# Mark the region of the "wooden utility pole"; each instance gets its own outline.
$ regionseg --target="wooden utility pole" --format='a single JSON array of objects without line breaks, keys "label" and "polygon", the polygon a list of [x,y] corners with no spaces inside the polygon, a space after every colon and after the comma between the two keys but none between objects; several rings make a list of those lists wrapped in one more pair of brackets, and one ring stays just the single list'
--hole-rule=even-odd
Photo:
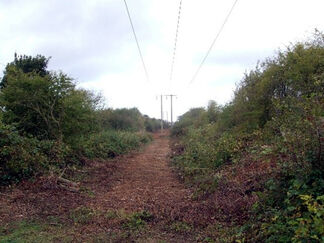
[{"label": "wooden utility pole", "polygon": [[168,95],[164,95],[166,96],[170,96],[171,104],[171,127],[173,124],[173,97],[176,97],[176,95],[172,94]]},{"label": "wooden utility pole", "polygon": [[163,95],[160,96],[161,100],[161,133],[163,130]]}]

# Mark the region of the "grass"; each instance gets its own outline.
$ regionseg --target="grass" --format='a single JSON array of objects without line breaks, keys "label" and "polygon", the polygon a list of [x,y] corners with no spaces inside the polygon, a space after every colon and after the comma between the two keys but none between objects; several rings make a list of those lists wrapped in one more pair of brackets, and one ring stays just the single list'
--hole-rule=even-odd
[{"label": "grass", "polygon": [[74,223],[75,224],[87,224],[91,222],[96,215],[96,212],[92,209],[85,207],[80,207],[75,209],[70,212],[70,218]]},{"label": "grass", "polygon": [[169,227],[171,230],[177,233],[188,233],[192,231],[192,226],[191,226],[188,224],[184,222],[180,221],[175,221],[177,222],[173,222]]},{"label": "grass", "polygon": [[103,217],[109,221],[116,221],[113,225],[111,230],[93,235],[85,236],[92,242],[107,242],[126,241],[135,238],[144,232],[147,223],[153,219],[153,217],[149,212],[145,211],[137,212],[129,214],[122,210],[111,210],[106,212],[98,211],[85,207],[80,207],[70,211],[68,219],[69,218],[75,226],[73,226],[69,223],[65,223],[58,218],[50,215],[45,222],[38,220],[25,220],[8,224],[0,227],[0,243],[41,242],[72,242],[74,239],[75,230],[80,227],[91,224],[95,221],[97,217]]},{"label": "grass", "polygon": [[26,243],[31,242],[51,242],[55,241],[64,242],[71,242],[73,237],[68,236],[64,230],[61,226],[55,226],[34,221],[22,221],[14,223],[4,226],[0,227],[0,243],[17,243],[22,242]]},{"label": "grass", "polygon": [[142,212],[137,212],[132,214],[127,217],[125,221],[122,225],[123,228],[129,230],[136,231],[141,229],[145,226],[147,225],[145,224],[153,219],[153,215],[146,211],[140,211]]}]

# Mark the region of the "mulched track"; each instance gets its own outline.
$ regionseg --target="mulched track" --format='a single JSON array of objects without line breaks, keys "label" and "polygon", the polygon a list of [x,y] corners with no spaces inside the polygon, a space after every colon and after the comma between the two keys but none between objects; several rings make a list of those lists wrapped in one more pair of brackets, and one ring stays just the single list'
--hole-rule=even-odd
[{"label": "mulched track", "polygon": [[[195,225],[208,223],[211,219],[210,207],[202,202],[198,202],[191,199],[191,191],[184,186],[178,179],[176,174],[172,170],[169,164],[170,149],[167,134],[154,135],[154,141],[139,151],[107,161],[89,161],[85,169],[89,175],[81,183],[81,188],[87,188],[86,192],[91,192],[92,197],[85,193],[75,193],[64,190],[58,187],[51,177],[41,177],[32,182],[25,182],[2,193],[0,199],[0,226],[8,223],[25,219],[39,219],[46,220],[50,215],[69,221],[69,211],[79,207],[86,207],[101,211],[120,210],[130,213],[146,210],[154,216],[154,221],[150,224],[150,229],[158,239],[162,239],[157,235],[164,234],[163,239],[168,238],[167,242],[187,242],[192,240],[190,234],[186,236],[176,236],[164,231],[166,224],[176,221],[184,222]],[[93,222],[93,224],[79,229],[74,228],[75,233],[79,230],[79,237],[83,234],[91,234],[109,229],[109,225],[105,225],[101,222]],[[154,238],[149,241],[155,242]]]}]

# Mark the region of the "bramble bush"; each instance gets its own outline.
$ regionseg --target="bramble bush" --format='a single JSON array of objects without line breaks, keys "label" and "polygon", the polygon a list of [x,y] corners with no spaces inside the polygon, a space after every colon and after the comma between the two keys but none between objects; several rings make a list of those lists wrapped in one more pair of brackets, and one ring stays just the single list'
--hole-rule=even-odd
[{"label": "bramble bush", "polygon": [[[324,242],[323,229],[324,153],[324,35],[316,30],[312,40],[292,45],[285,51],[279,51],[276,56],[261,63],[253,70],[246,74],[237,87],[232,101],[212,114],[209,108],[205,109],[199,108],[190,110],[181,117],[172,130],[172,134],[179,148],[173,159],[175,165],[187,182],[201,190],[210,191],[209,186],[202,186],[202,182],[211,183],[208,179],[222,172],[227,165],[237,169],[248,160],[250,164],[272,163],[271,172],[261,179],[251,171],[246,179],[252,185],[254,180],[263,185],[241,193],[243,197],[247,197],[250,192],[259,199],[250,210],[250,219],[242,224],[233,226],[233,230],[237,233],[235,237],[238,242]],[[218,190],[216,182],[214,190]]]},{"label": "bramble bush", "polygon": [[71,163],[73,160],[73,154],[69,147],[64,144],[60,144],[56,141],[50,140],[39,140],[29,136],[21,136],[14,126],[0,124],[0,186],[8,185],[13,182],[18,182],[23,179],[27,179],[35,175],[40,174],[47,170],[52,166],[59,167],[64,167],[67,163]]},{"label": "bramble bush", "polygon": [[12,181],[18,181],[23,178],[27,178],[31,176],[38,170],[40,171],[42,167],[46,164],[47,160],[46,156],[42,154],[39,148],[37,139],[24,137],[20,136],[16,130],[12,127],[7,125],[2,124],[0,128],[0,148],[1,146],[0,155],[0,185],[5,185]]}]

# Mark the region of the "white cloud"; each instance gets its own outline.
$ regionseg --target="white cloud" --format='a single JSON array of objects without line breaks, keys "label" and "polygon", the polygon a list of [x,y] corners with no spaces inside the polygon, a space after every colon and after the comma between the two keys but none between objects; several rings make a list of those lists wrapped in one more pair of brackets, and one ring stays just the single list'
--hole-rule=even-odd
[{"label": "white cloud", "polygon": [[[235,85],[242,78],[245,71],[254,67],[258,60],[273,55],[278,48],[283,48],[291,42],[302,40],[311,34],[315,28],[324,31],[324,18],[322,12],[324,8],[324,1],[320,0],[239,0],[233,13],[194,83],[189,85],[191,79],[221,25],[233,2],[226,0],[183,0],[178,43],[173,80],[169,81],[170,69],[179,2],[174,0],[127,0],[149,73],[151,82],[147,83],[122,0],[86,0],[81,2],[76,0],[50,0],[46,1],[36,0],[1,0],[0,8],[0,70],[7,63],[12,61],[14,52],[20,54],[52,56],[49,68],[62,70],[78,80],[79,86],[95,90],[101,90],[106,98],[108,105],[114,107],[138,107],[142,112],[159,118],[159,102],[155,96],[164,93],[174,93],[179,96],[175,103],[175,117],[192,107],[205,106],[211,98],[222,104],[231,99]],[[169,110],[169,99],[165,105]]]}]

